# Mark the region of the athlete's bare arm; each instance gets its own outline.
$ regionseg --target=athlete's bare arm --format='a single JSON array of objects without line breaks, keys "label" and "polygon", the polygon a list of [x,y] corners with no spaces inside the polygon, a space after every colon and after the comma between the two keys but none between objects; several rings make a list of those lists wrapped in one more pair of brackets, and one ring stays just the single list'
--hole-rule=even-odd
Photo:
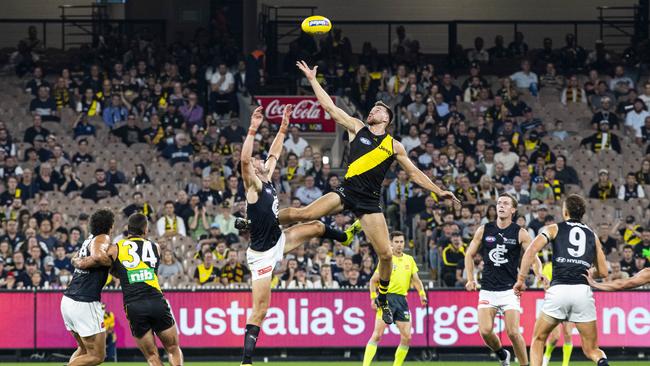
[{"label": "athlete's bare arm", "polygon": [[424,291],[424,286],[417,272],[416,272],[412,274],[411,282],[418,293],[421,301],[421,305],[425,305],[429,302],[428,301],[425,290]]},{"label": "athlete's bare arm", "polygon": [[116,254],[117,249],[115,245],[111,245],[109,236],[104,234],[105,235],[100,235],[95,238],[90,246],[90,255],[82,258],[77,256],[73,257],[72,261],[73,267],[85,270],[96,267],[106,267],[111,266]]},{"label": "athlete's bare arm", "polygon": [[602,245],[597,235],[595,235],[596,253],[596,257],[595,266],[598,273],[601,278],[604,278],[608,276],[608,269],[606,257],[602,248]]},{"label": "athlete's bare arm", "polygon": [[290,119],[291,114],[293,109],[293,105],[287,105],[283,112],[283,117],[280,128],[271,145],[269,149],[269,154],[265,163],[265,166],[268,171],[267,177],[270,181],[274,171],[279,157],[282,152],[284,142]]},{"label": "athlete's bare arm", "polygon": [[331,98],[318,82],[316,79],[316,73],[318,66],[316,66],[312,69],[303,61],[298,61],[296,64],[299,69],[304,73],[312,88],[319,102],[326,112],[330,114],[334,121],[344,127],[351,134],[350,141],[351,141],[359,130],[366,125],[360,120],[349,115],[341,109],[337,107]]},{"label": "athlete's bare arm", "polygon": [[[535,257],[536,260],[533,264],[533,271],[537,279],[539,279],[543,282],[546,287],[548,280],[542,273],[542,265],[541,261],[537,255]],[[525,252],[532,243],[532,239],[528,231],[522,228],[519,232],[519,241],[524,249]]]},{"label": "athlete's bare arm", "polygon": [[257,193],[262,189],[262,183],[258,177],[256,176],[252,162],[252,155],[255,135],[263,120],[262,107],[257,107],[251,116],[249,131],[242,147],[241,155],[242,173],[243,183],[247,195],[250,188],[254,188]]},{"label": "athlete's bare arm", "polygon": [[601,283],[596,282],[592,276],[591,270],[588,273],[588,275],[585,275],[590,286],[597,289],[605,291],[616,291],[636,288],[650,283],[650,268],[644,268],[634,276],[632,278],[615,280],[611,282]]},{"label": "athlete's bare arm", "polygon": [[412,182],[423,188],[432,192],[442,199],[452,199],[454,203],[460,205],[460,201],[458,199],[452,192],[443,190],[431,181],[421,170],[417,168],[409,158],[403,145],[398,141],[393,141],[393,146],[397,161],[407,174]]},{"label": "athlete's bare arm", "polygon": [[481,241],[483,236],[484,231],[484,227],[483,225],[478,228],[473,237],[471,241],[469,246],[465,252],[464,262],[465,264],[465,270],[467,274],[467,282],[465,286],[467,291],[473,291],[477,290],[477,285],[476,281],[474,277],[474,257],[477,253],[481,245]]},{"label": "athlete's bare arm", "polygon": [[517,283],[512,287],[518,296],[526,289],[525,280],[530,270],[530,268],[537,258],[537,253],[550,241],[554,239],[557,234],[558,230],[557,224],[551,224],[553,225],[546,226],[542,228],[537,236],[527,248],[522,259],[518,276]]}]

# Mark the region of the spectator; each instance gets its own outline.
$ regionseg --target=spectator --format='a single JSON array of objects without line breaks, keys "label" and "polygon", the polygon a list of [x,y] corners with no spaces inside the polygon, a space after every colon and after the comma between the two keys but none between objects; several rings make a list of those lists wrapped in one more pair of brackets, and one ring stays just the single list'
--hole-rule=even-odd
[{"label": "spectator", "polygon": [[223,285],[235,284],[239,284],[244,283],[247,277],[250,273],[249,269],[245,266],[240,263],[238,258],[239,254],[236,250],[231,250],[228,254],[227,261],[221,271],[220,280]]},{"label": "spectator", "polygon": [[528,89],[532,95],[537,96],[538,84],[539,83],[537,74],[531,71],[530,61],[524,59],[521,63],[521,70],[511,75],[510,78],[514,81],[517,88],[524,89]]},{"label": "spectator", "polygon": [[618,199],[620,200],[629,201],[630,199],[645,198],[645,193],[643,188],[637,181],[635,173],[631,172],[627,174],[627,175],[625,184],[621,185],[618,192]]},{"label": "spectator", "polygon": [[581,140],[580,145],[583,147],[587,147],[593,152],[597,153],[603,150],[612,150],[620,154],[621,152],[621,147],[620,142],[618,136],[610,132],[609,127],[610,129],[609,123],[605,120],[601,120],[599,124],[599,131],[590,136],[585,138]]},{"label": "spectator", "polygon": [[606,97],[610,101],[615,101],[616,97],[608,89],[606,82],[601,80],[597,83],[596,92],[590,96],[590,102],[593,113],[601,109],[602,109],[602,102]]},{"label": "spectator", "polygon": [[290,132],[290,136],[284,143],[284,147],[288,153],[293,153],[298,156],[302,156],[306,147],[310,145],[305,139],[300,136],[300,132],[298,126],[292,126]]},{"label": "spectator", "polygon": [[508,49],[508,53],[510,57],[514,57],[516,58],[526,56],[528,52],[528,45],[524,41],[524,36],[522,32],[516,32],[515,35],[514,40],[509,44]]},{"label": "spectator", "polygon": [[88,151],[88,140],[84,138],[78,140],[77,144],[78,146],[78,151],[73,156],[71,162],[76,166],[82,163],[90,163],[94,162],[94,158],[90,154]]},{"label": "spectator", "polygon": [[186,130],[192,130],[194,126],[204,127],[204,111],[202,107],[198,104],[198,97],[196,93],[193,92],[189,94],[187,103],[180,107],[179,112],[183,116],[186,126]]},{"label": "spectator", "polygon": [[203,177],[201,180],[201,189],[197,191],[196,195],[198,196],[201,204],[204,205],[213,206],[222,203],[223,199],[220,192],[212,188],[212,179],[209,177]]},{"label": "spectator", "polygon": [[[453,84],[452,77],[450,73],[445,73],[443,76],[440,92],[443,97],[444,102],[447,104],[454,104],[462,101],[463,92],[459,87]],[[439,115],[444,116],[448,113],[440,113],[445,111],[443,109],[442,111],[438,108]],[[436,105],[438,102],[436,99]]]},{"label": "spectator", "polygon": [[221,203],[219,214],[215,215],[213,223],[217,224],[221,230],[224,235],[237,235],[238,231],[235,227],[235,223],[236,219],[232,214],[232,210],[231,205],[229,200],[226,200]]},{"label": "spectator", "polygon": [[309,175],[305,176],[304,185],[298,188],[295,193],[295,197],[298,198],[303,205],[308,205],[314,201],[322,196],[322,191],[317,187],[315,185],[314,177]]},{"label": "spectator", "polygon": [[634,246],[635,257],[644,257],[647,261],[650,260],[650,230],[643,230],[642,235],[641,233],[642,241]]},{"label": "spectator", "polygon": [[474,48],[468,51],[468,60],[470,63],[476,61],[485,64],[489,63],[490,59],[490,53],[484,49],[484,40],[480,37],[476,37],[474,40]]},{"label": "spectator", "polygon": [[599,175],[598,182],[593,185],[590,190],[589,198],[604,200],[615,198],[617,198],[616,190],[613,183],[609,179],[609,172],[605,169],[599,170]]},{"label": "spectator", "polygon": [[71,259],[66,255],[66,251],[64,245],[59,245],[54,248],[54,266],[58,271],[65,270],[72,272],[75,270],[71,262]]},{"label": "spectator", "polygon": [[650,184],[650,160],[646,159],[642,162],[642,166],[640,170],[636,173],[637,180],[640,184],[645,185]]},{"label": "spectator", "polygon": [[324,264],[320,266],[320,280],[313,282],[313,288],[320,289],[339,289],[339,283],[332,278],[332,273],[330,264]]},{"label": "spectator", "polygon": [[635,265],[637,269],[637,271],[635,274],[635,275],[639,273],[637,272],[640,271],[644,269],[645,268],[650,268],[650,263],[647,259],[646,257],[640,256],[636,256],[635,259]]},{"label": "spectator", "polygon": [[614,92],[614,94],[618,96],[623,95],[627,95],[629,92],[629,90],[634,88],[634,81],[629,77],[625,75],[625,70],[623,65],[619,65],[615,67],[614,74],[609,84],[609,89]]},{"label": "spectator", "polygon": [[601,100],[601,108],[592,118],[592,129],[598,129],[599,123],[602,121],[607,121],[612,129],[618,130],[620,128],[619,123],[619,119],[615,112],[610,111],[611,105],[611,99],[608,97],[603,97]]},{"label": "spectator", "polygon": [[54,175],[56,172],[53,171],[52,166],[48,163],[43,163],[39,168],[39,173],[36,182],[39,192],[43,192],[58,191],[58,179]]},{"label": "spectator", "polygon": [[553,189],[549,186],[545,184],[544,177],[538,176],[533,179],[534,186],[531,190],[530,195],[531,200],[538,200],[547,204],[553,204],[554,198]]},{"label": "spectator", "polygon": [[178,163],[185,162],[190,162],[190,158],[193,153],[193,149],[189,142],[187,135],[184,133],[177,133],[174,139],[175,143],[169,146],[163,150],[162,155],[165,158],[169,160],[170,165],[174,165]]},{"label": "spectator", "polygon": [[159,219],[156,224],[158,236],[163,237],[172,237],[178,235],[183,236],[187,236],[185,224],[183,219],[175,214],[175,209],[173,201],[166,201],[164,204],[164,208],[163,215]]},{"label": "spectator", "polygon": [[30,102],[29,110],[33,116],[37,115],[41,116],[42,121],[49,121],[60,122],[59,113],[57,108],[55,100],[50,96],[50,91],[48,87],[41,85],[38,89],[38,93],[36,97]]},{"label": "spectator", "polygon": [[222,62],[218,66],[218,71],[212,74],[210,78],[211,83],[210,104],[212,109],[217,115],[222,116],[229,115],[232,110],[233,99],[234,95],[234,89],[235,85],[233,75],[228,70],[226,64]]},{"label": "spectator", "polygon": [[149,203],[144,200],[144,195],[140,192],[134,192],[132,196],[133,202],[122,210],[123,214],[127,218],[136,213],[140,213],[146,216],[149,220],[153,221],[155,217],[155,211],[153,206]]},{"label": "spectator", "polygon": [[645,125],[645,121],[647,117],[650,117],[650,112],[648,112],[647,107],[643,101],[639,98],[634,100],[634,106],[633,110],[629,111],[626,116],[625,125],[633,130],[636,138],[642,138],[642,129]]},{"label": "spectator", "polygon": [[27,83],[25,88],[25,92],[30,93],[35,97],[37,96],[39,91],[42,86],[49,90],[50,86],[49,82],[45,79],[42,67],[37,66],[33,68],[32,74],[33,78]]},{"label": "spectator", "polygon": [[507,58],[509,53],[508,49],[504,45],[504,39],[502,35],[496,35],[494,41],[494,46],[487,50],[490,56],[491,63],[495,63],[495,61],[502,60]]},{"label": "spectator", "polygon": [[561,103],[565,105],[573,103],[587,103],[587,96],[585,90],[579,86],[578,79],[576,75],[571,75],[569,79],[567,87],[562,91],[561,98]]},{"label": "spectator", "polygon": [[151,184],[152,182],[148,175],[146,171],[146,169],[143,164],[136,164],[135,166],[135,170],[131,183],[133,185]]},{"label": "spectator", "polygon": [[554,62],[548,62],[546,65],[546,72],[540,78],[540,87],[545,88],[551,90],[561,91],[564,87],[565,81],[563,76],[558,74]]},{"label": "spectator", "polygon": [[635,261],[634,256],[634,250],[632,245],[627,244],[623,247],[622,254],[622,258],[619,263],[622,271],[626,272],[630,276],[632,276],[638,272]]},{"label": "spectator", "polygon": [[595,69],[601,72],[609,69],[611,65],[610,63],[612,56],[610,52],[606,50],[603,40],[596,40],[594,50],[589,53],[585,62],[588,67]]},{"label": "spectator", "polygon": [[111,184],[106,181],[106,172],[100,168],[95,170],[95,182],[84,189],[81,196],[86,199],[90,199],[96,202],[109,197],[117,196],[119,192],[115,186]]},{"label": "spectator", "polygon": [[114,94],[111,98],[111,102],[110,106],[105,107],[102,114],[104,123],[111,130],[115,128],[119,123],[127,120],[129,114],[127,108],[123,104],[123,99],[120,95]]},{"label": "spectator", "polygon": [[[544,176],[545,186],[551,188],[554,196],[554,200],[558,202],[562,201],[562,196],[565,192],[564,183],[558,179],[556,179],[556,171],[553,167],[547,166],[544,170]],[[552,202],[548,204],[552,204]]]},{"label": "spectator", "polygon": [[512,187],[508,190],[506,192],[514,196],[520,204],[529,204],[531,200],[530,196],[530,192],[523,187],[523,179],[519,176],[515,176],[513,179],[513,183]]},{"label": "spectator", "polygon": [[[194,211],[193,215],[189,218],[188,223],[188,227],[190,232],[190,236],[195,240],[199,240],[202,236],[207,235],[210,229],[211,224],[212,220],[211,216],[207,214],[207,210],[206,207],[200,204],[196,204],[194,207]],[[212,223],[218,228],[219,228],[219,224]],[[198,196],[194,195],[191,199],[195,199]]]},{"label": "spectator", "polygon": [[621,268],[621,264],[618,262],[614,262],[610,264],[611,266],[611,270],[607,278],[607,281],[613,281],[617,280],[626,279],[630,277],[627,272],[622,271]]},{"label": "spectator", "polygon": [[118,164],[116,159],[109,159],[109,167],[106,173],[106,179],[107,183],[112,185],[119,184],[125,184],[127,181],[126,177],[123,172],[119,170],[117,164]]},{"label": "spectator", "polygon": [[465,251],[465,244],[463,243],[460,231],[454,231],[451,235],[451,239],[448,245],[443,249],[442,254],[443,268],[442,266],[441,276],[443,283],[448,287],[454,287],[456,280],[456,270],[458,263],[464,259]]},{"label": "spectator", "polygon": [[519,158],[517,154],[511,151],[510,152],[511,147],[510,143],[506,141],[500,142],[501,151],[494,156],[494,161],[497,163],[502,163],[506,172],[510,172],[515,166],[518,162]]},{"label": "spectator", "polygon": [[644,102],[646,106],[650,104],[650,81],[647,81],[644,85],[644,93],[638,96]]},{"label": "spectator", "polygon": [[78,120],[80,120],[84,117],[91,117],[98,116],[102,115],[101,103],[98,101],[92,88],[86,88],[81,99],[77,103],[76,107],[76,111],[79,115]]},{"label": "spectator", "polygon": [[83,190],[84,186],[83,182],[78,178],[75,172],[73,172],[72,168],[69,164],[65,164],[61,166],[61,172],[62,178],[61,182],[60,191],[64,193],[67,196],[73,192],[77,192]]},{"label": "spectator", "polygon": [[193,276],[197,285],[205,285],[216,284],[219,280],[221,275],[219,269],[215,267],[214,262],[214,257],[212,251],[208,251],[204,253],[202,263],[198,265],[195,271]]},{"label": "spectator", "polygon": [[136,118],[134,114],[130,114],[127,119],[126,124],[111,131],[111,134],[119,138],[122,143],[130,147],[132,144],[145,142],[144,135],[141,129],[136,126]]},{"label": "spectator", "polygon": [[49,130],[43,127],[42,126],[42,118],[40,114],[34,114],[32,118],[33,118],[33,125],[25,130],[23,141],[33,145],[35,137],[38,135],[42,136],[43,138],[51,134]]},{"label": "spectator", "polygon": [[298,267],[295,271],[295,275],[291,282],[284,281],[283,288],[292,289],[311,289],[315,287],[313,283],[307,277],[305,268]]}]

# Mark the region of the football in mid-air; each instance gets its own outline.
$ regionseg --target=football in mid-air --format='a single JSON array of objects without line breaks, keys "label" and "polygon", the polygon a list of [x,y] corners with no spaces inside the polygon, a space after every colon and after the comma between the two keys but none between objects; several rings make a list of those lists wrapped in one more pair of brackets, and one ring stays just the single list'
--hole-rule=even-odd
[{"label": "football in mid-air", "polygon": [[319,15],[315,15],[304,19],[301,25],[301,28],[303,32],[313,35],[320,34],[324,34],[330,31],[332,27],[331,21],[327,18]]}]

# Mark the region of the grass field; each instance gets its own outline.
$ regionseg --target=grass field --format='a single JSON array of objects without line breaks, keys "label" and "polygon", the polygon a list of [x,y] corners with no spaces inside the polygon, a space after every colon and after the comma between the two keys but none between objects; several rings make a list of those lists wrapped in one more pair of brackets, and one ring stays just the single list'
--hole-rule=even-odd
[{"label": "grass field", "polygon": [[[330,366],[335,363],[338,366],[359,366],[362,362],[271,362],[267,363],[259,362],[255,363],[256,365],[275,366],[298,366],[302,365],[315,366]],[[410,362],[406,361],[404,365],[433,366],[474,366],[479,365],[483,366],[498,365],[498,362],[483,362],[479,363],[475,362]],[[189,362],[184,365],[191,366],[238,366],[239,362]],[[51,365],[61,366],[61,363],[7,363],[1,362],[1,366],[46,366]],[[648,361],[632,361],[628,362],[622,361],[618,362],[612,361],[612,366],[648,366]],[[118,365],[131,366],[140,366],[147,363],[143,362],[119,362]],[[594,364],[590,362],[571,362],[571,366],[593,366]],[[392,365],[392,362],[376,362],[372,365],[381,366],[387,366]],[[560,366],[562,362],[552,362],[550,366]],[[518,366],[518,364],[513,362],[512,366]],[[111,363],[107,363],[104,365],[111,365]]]}]

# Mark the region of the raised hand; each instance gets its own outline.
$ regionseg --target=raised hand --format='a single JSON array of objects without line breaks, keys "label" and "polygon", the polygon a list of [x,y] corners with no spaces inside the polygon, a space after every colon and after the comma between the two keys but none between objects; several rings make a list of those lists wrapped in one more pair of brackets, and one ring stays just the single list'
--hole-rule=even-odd
[{"label": "raised hand", "polygon": [[285,108],[283,112],[283,117],[280,128],[281,131],[286,133],[290,120],[291,114],[293,110],[293,105],[289,104]]},{"label": "raised hand", "polygon": [[260,106],[256,108],[251,116],[250,127],[250,129],[254,129],[256,132],[262,122],[264,117],[262,112],[264,107]]},{"label": "raised hand", "polygon": [[316,78],[317,70],[318,66],[314,66],[314,69],[310,69],[308,65],[303,61],[301,60],[296,63],[297,67],[303,72],[309,81],[313,80]]}]

